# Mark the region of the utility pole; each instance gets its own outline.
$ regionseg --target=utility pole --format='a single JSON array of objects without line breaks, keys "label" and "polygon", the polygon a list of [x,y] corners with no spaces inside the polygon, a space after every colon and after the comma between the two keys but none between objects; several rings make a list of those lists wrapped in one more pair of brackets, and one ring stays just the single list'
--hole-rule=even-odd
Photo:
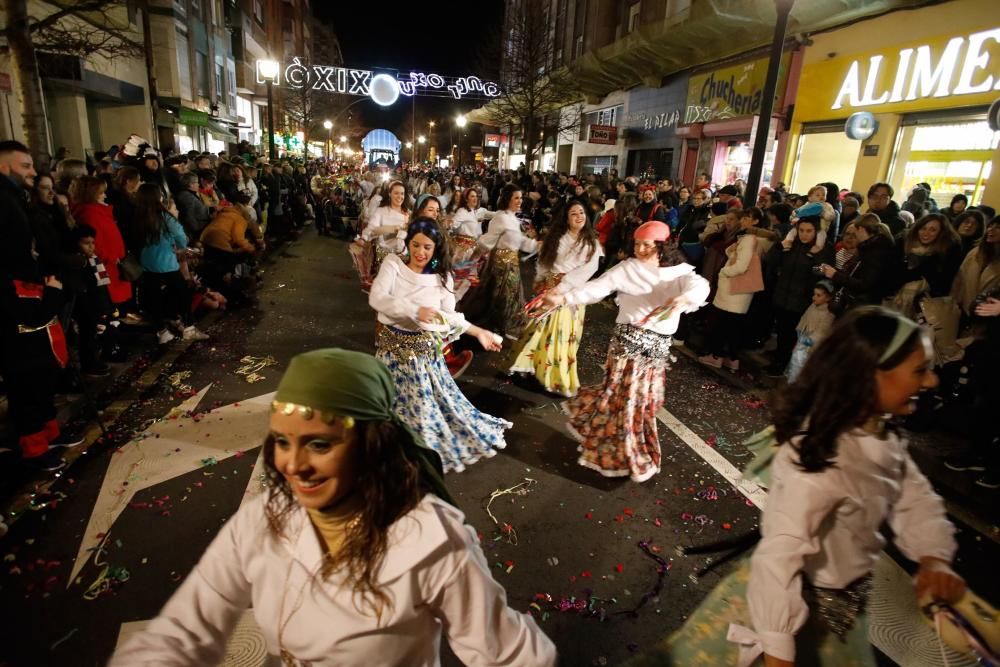
[{"label": "utility pole", "polygon": [[789,15],[795,0],[775,0],[777,16],[772,43],[769,62],[757,125],[757,129],[744,199],[744,206],[755,206],[762,176],[764,158],[767,151],[778,74],[782,56],[785,36]]},{"label": "utility pole", "polygon": [[155,73],[155,64],[151,29],[150,6],[149,0],[140,0],[140,5],[142,16],[144,51],[147,70],[148,91],[150,102],[150,110],[152,123],[151,130],[154,136],[149,137],[149,141],[159,148],[158,121],[158,100],[157,83]]}]

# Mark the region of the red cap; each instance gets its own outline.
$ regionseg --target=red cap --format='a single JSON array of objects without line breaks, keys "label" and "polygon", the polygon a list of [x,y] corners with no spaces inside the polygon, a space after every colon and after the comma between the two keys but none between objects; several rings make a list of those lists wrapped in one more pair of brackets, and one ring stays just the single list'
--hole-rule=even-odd
[{"label": "red cap", "polygon": [[634,240],[668,241],[670,235],[670,228],[667,224],[657,221],[650,221],[643,224],[637,228],[633,236]]}]

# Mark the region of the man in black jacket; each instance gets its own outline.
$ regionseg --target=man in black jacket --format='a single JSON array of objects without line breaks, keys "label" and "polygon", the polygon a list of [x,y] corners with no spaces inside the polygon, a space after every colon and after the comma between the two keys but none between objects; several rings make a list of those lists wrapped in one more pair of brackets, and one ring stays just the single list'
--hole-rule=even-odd
[{"label": "man in black jacket", "polygon": [[888,226],[893,238],[905,230],[905,223],[899,215],[900,207],[891,199],[894,195],[894,190],[890,184],[882,182],[877,182],[870,187],[867,194],[869,211],[877,215],[881,221]]},{"label": "man in black jacket", "polygon": [[63,299],[61,283],[52,276],[44,277],[35,256],[34,243],[26,195],[36,175],[29,149],[15,140],[0,142],[0,208],[4,213],[0,227],[0,302],[0,334],[2,338],[2,367],[8,395],[9,413],[13,420],[23,458],[34,468],[49,471],[60,469],[66,464],[53,448],[78,446],[83,440],[62,434],[56,417],[53,399],[59,369],[65,367],[68,357],[64,333],[58,318]]}]

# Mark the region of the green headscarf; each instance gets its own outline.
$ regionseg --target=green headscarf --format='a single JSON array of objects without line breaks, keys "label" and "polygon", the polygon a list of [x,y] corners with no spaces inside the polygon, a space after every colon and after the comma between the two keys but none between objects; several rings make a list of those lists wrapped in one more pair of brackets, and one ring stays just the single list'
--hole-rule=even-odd
[{"label": "green headscarf", "polygon": [[399,419],[392,409],[395,401],[395,388],[389,371],[380,361],[368,354],[334,348],[324,348],[300,354],[292,359],[279,384],[275,398],[277,402],[306,406],[318,412],[368,421],[385,421],[394,423],[410,436],[403,448],[407,457],[418,466],[421,477],[433,493],[450,504],[456,505],[443,481],[443,468],[439,455],[425,446],[421,436]]}]

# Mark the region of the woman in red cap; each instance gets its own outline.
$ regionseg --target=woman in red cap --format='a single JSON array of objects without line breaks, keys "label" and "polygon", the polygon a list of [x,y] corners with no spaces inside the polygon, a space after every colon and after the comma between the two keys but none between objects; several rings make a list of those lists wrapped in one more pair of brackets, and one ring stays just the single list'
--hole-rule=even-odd
[{"label": "woman in red cap", "polygon": [[608,477],[629,476],[636,482],[646,481],[660,470],[660,451],[655,413],[663,406],[666,375],[670,362],[669,348],[681,314],[697,310],[704,304],[709,292],[709,284],[667,244],[670,234],[669,225],[651,220],[636,230],[629,258],[583,286],[561,293],[549,293],[543,300],[545,307],[593,304],[614,292],[618,293],[619,310],[605,368],[605,377],[602,384],[582,388],[564,407],[569,417],[568,428],[582,442],[579,463]]}]

